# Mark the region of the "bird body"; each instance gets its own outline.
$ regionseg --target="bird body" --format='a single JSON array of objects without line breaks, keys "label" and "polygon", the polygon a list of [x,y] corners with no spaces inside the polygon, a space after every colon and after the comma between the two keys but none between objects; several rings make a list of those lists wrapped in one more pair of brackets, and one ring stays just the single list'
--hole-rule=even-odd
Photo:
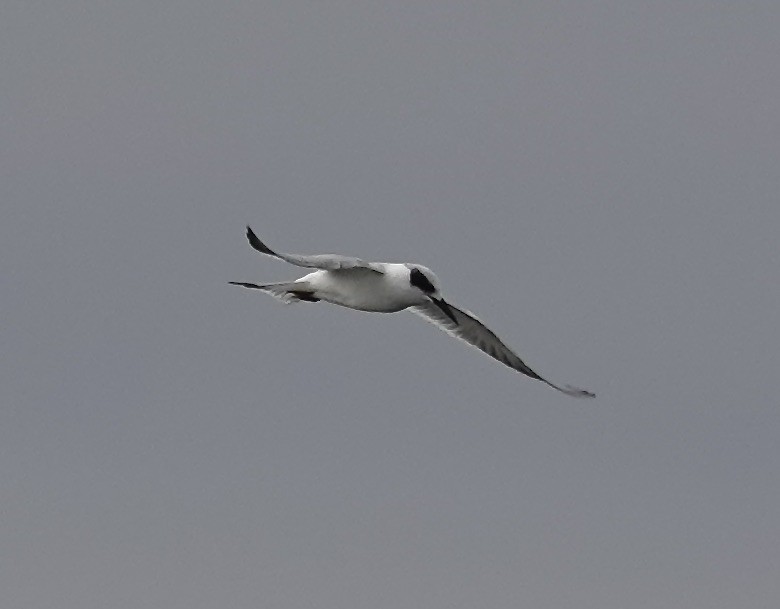
[{"label": "bird body", "polygon": [[276,252],[263,243],[247,225],[247,239],[252,247],[262,253],[301,267],[318,269],[294,281],[263,284],[236,282],[228,283],[266,292],[286,302],[306,301],[311,302],[322,301],[361,311],[390,313],[408,309],[453,336],[475,347],[509,367],[573,397],[596,397],[592,392],[567,385],[559,386],[542,377],[525,364],[522,359],[507,346],[472,313],[453,306],[442,297],[439,280],[431,270],[419,264],[401,263],[366,262],[358,258],[329,254],[311,256]]},{"label": "bird body", "polygon": [[406,264],[384,263],[374,263],[381,272],[359,267],[350,269],[324,270],[315,271],[295,281],[310,290],[317,299],[337,305],[362,311],[387,313],[400,311],[414,305],[421,304],[425,301],[425,295],[409,284],[410,270]]}]

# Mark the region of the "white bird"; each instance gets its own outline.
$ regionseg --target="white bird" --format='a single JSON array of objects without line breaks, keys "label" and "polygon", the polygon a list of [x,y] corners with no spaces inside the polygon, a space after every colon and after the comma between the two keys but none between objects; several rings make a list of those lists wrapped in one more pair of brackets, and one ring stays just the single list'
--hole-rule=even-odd
[{"label": "white bird", "polygon": [[388,313],[409,309],[449,334],[477,348],[507,366],[570,396],[593,398],[595,393],[569,385],[559,386],[542,377],[533,370],[474,315],[468,311],[459,309],[445,301],[441,294],[439,280],[429,268],[418,264],[399,263],[367,262],[357,258],[333,254],[315,255],[303,255],[275,252],[261,241],[248,225],[246,235],[251,246],[258,251],[300,267],[318,269],[294,281],[262,284],[239,282],[228,283],[266,292],[288,303],[300,301],[315,302],[322,301],[357,310]]}]

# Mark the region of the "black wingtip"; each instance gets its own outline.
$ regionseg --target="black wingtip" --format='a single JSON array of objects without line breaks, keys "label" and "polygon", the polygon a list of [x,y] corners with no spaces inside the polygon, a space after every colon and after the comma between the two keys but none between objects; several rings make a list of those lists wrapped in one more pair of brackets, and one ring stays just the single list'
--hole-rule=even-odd
[{"label": "black wingtip", "polygon": [[246,236],[251,246],[258,251],[265,254],[277,257],[277,253],[269,248],[258,238],[249,225],[246,225]]}]

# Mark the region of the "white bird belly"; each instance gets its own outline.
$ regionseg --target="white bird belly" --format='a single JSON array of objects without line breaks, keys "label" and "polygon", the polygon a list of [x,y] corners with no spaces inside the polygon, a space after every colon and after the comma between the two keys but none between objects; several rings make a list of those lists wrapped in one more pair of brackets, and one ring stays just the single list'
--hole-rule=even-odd
[{"label": "white bird belly", "polygon": [[356,268],[337,271],[320,270],[301,278],[296,282],[306,282],[314,291],[314,295],[323,301],[353,309],[372,312],[396,312],[419,303],[420,296],[403,282],[391,275],[377,273],[368,269]]}]

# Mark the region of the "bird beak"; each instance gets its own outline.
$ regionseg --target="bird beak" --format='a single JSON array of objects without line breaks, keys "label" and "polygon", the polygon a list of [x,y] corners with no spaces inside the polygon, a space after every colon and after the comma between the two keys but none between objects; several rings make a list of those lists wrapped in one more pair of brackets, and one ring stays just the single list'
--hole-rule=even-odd
[{"label": "bird beak", "polygon": [[431,301],[440,308],[443,313],[457,325],[459,324],[452,310],[448,304],[442,299],[430,297]]}]

